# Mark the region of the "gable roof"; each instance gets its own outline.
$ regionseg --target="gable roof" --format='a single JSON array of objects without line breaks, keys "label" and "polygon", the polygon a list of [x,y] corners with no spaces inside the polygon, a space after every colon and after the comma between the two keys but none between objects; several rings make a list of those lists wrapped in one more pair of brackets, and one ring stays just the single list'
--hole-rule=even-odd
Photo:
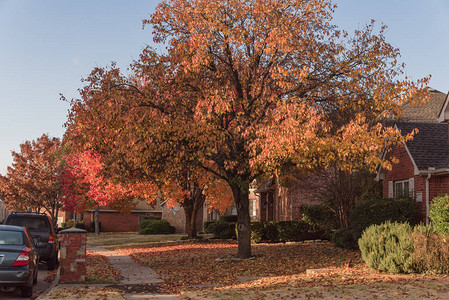
[{"label": "gable roof", "polygon": [[414,127],[420,131],[414,136],[413,140],[406,142],[406,146],[411,157],[419,170],[428,170],[428,168],[443,169],[449,168],[449,137],[448,124],[430,123],[410,123],[398,122],[396,125],[403,135],[407,134],[413,131]]},{"label": "gable roof", "polygon": [[430,88],[426,88],[428,89],[430,98],[426,103],[422,104],[418,104],[412,105],[409,100],[402,104],[403,111],[401,116],[398,121],[402,122],[431,123],[439,123],[438,119],[445,103],[447,95],[437,90]]}]

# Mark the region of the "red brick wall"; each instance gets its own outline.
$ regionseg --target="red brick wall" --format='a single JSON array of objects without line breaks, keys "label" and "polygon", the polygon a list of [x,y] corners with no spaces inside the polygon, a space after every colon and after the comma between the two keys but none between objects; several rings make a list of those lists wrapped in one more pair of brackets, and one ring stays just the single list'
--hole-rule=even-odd
[{"label": "red brick wall", "polygon": [[[100,211],[99,216],[99,220],[101,224],[101,231],[106,232],[138,232],[140,228],[139,225],[139,213],[129,213],[127,214],[115,212],[104,212]],[[84,214],[84,220],[86,228],[89,228],[91,221],[94,221],[93,214],[94,213],[86,212]]]}]

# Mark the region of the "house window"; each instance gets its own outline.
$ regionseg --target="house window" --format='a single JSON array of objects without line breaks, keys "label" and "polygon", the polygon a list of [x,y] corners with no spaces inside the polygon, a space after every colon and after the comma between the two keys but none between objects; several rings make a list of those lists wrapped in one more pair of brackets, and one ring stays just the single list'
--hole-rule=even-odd
[{"label": "house window", "polygon": [[401,181],[396,181],[395,184],[395,197],[398,198],[402,197],[403,196],[407,196],[411,194],[410,185],[410,181],[408,180],[405,180]]}]

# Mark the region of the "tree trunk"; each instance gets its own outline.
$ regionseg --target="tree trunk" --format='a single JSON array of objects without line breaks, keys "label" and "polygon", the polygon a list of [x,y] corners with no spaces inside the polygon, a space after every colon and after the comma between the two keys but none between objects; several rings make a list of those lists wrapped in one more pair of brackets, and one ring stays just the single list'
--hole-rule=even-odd
[{"label": "tree trunk", "polygon": [[95,233],[96,235],[100,235],[100,231],[99,214],[99,207],[96,207],[95,210]]},{"label": "tree trunk", "polygon": [[196,230],[195,233],[191,225],[191,221],[193,216],[193,209],[192,200],[190,199],[184,201],[183,205],[185,216],[185,220],[186,232],[188,236],[189,240],[190,239],[196,238]]},{"label": "tree trunk", "polygon": [[203,206],[204,202],[206,198],[203,194],[203,190],[197,187],[195,187],[191,192],[190,199],[185,199],[183,206],[185,214],[186,222],[186,231],[189,239],[197,238],[197,225],[196,227],[198,212]]},{"label": "tree trunk", "polygon": [[230,185],[232,190],[237,210],[237,220],[238,242],[238,249],[237,258],[247,258],[251,257],[251,227],[249,211],[249,184],[237,184],[231,183]]}]

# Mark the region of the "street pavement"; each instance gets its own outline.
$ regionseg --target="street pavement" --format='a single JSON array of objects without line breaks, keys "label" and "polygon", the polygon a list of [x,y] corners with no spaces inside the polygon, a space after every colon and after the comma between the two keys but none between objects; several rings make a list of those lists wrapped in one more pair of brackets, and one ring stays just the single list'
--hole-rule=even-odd
[{"label": "street pavement", "polygon": [[[36,285],[34,285],[33,292],[33,298],[30,299],[32,299],[48,288],[51,284],[44,281],[44,278],[48,275],[49,271],[48,272],[46,264],[44,264],[40,263],[39,265],[38,280]],[[21,297],[21,294],[20,289],[17,288],[14,292],[1,292],[0,290],[0,299],[3,300],[22,299],[26,299]]]}]

